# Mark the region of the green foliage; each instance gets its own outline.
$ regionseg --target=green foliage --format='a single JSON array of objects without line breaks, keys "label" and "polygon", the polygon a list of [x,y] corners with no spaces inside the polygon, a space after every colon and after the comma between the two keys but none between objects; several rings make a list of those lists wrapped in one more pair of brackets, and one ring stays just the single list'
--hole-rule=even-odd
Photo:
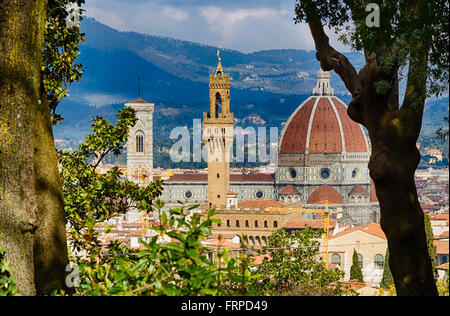
[{"label": "green foliage", "polygon": [[268,239],[268,246],[264,247],[261,253],[263,255],[268,255],[270,259],[264,260],[257,268],[257,272],[260,276],[252,282],[252,286],[261,295],[332,295],[355,294],[340,285],[338,281],[342,278],[344,274],[341,270],[337,269],[328,270],[325,266],[319,255],[318,249],[320,244],[318,240],[322,235],[321,231],[315,231],[308,227],[306,229],[289,234],[285,229],[280,229],[273,233]]},{"label": "green foliage", "polygon": [[11,274],[11,270],[8,263],[4,261],[5,253],[5,249],[1,247],[0,248],[0,296],[14,296],[18,295],[15,285],[15,280],[13,276]]},{"label": "green foliage", "polygon": [[84,0],[49,0],[47,8],[47,12],[44,45],[42,55],[43,60],[42,71],[42,76],[43,86],[47,94],[50,109],[52,113],[54,124],[61,123],[62,117],[56,113],[56,109],[59,103],[64,97],[68,96],[68,87],[75,81],[79,81],[83,72],[83,65],[75,62],[80,54],[78,46],[85,41],[85,34],[81,32],[80,26],[75,25],[71,26],[67,25],[67,21],[74,12],[74,8],[70,9],[70,5],[76,4],[79,6],[85,2]]},{"label": "green foliage", "polygon": [[[249,282],[249,270],[244,268],[244,277],[239,278],[239,259],[229,258],[225,249],[218,251],[219,263],[215,263],[208,258],[209,251],[200,243],[203,239],[211,234],[211,224],[219,220],[211,218],[217,213],[212,209],[203,221],[199,215],[191,215],[189,211],[199,206],[195,205],[187,209],[183,206],[169,210],[168,215],[160,209],[165,205],[158,200],[154,205],[161,216],[161,224],[151,227],[154,233],[148,242],[142,242],[146,249],[136,252],[117,243],[109,245],[108,252],[94,260],[94,256],[85,260],[77,260],[80,267],[80,286],[76,288],[76,295],[166,295],[170,296],[211,295],[232,295],[236,286],[235,280],[238,279],[242,282]],[[171,242],[163,242],[161,240],[171,238]]]},{"label": "green foliage", "polygon": [[355,249],[354,250],[352,258],[352,265],[350,269],[350,279],[352,280],[356,280],[360,282],[364,282],[363,277],[363,275],[360,264],[359,265],[358,255]]},{"label": "green foliage", "polygon": [[[118,156],[122,148],[121,144],[127,140],[129,128],[137,122],[133,108],[125,107],[118,115],[117,125],[113,125],[99,116],[92,124],[93,133],[73,152],[58,152],[58,157],[65,201],[66,218],[70,229],[72,250],[81,251],[86,255],[82,257],[71,257],[70,261],[78,266],[79,285],[74,289],[74,295],[249,295],[340,295],[353,293],[339,284],[344,272],[337,270],[327,270],[318,253],[320,233],[309,228],[290,236],[285,230],[280,230],[269,237],[269,246],[264,248],[263,253],[273,258],[257,267],[252,267],[251,257],[244,253],[245,242],[243,242],[240,256],[231,256],[226,248],[208,249],[201,242],[211,234],[212,224],[221,222],[213,216],[217,213],[212,209],[207,215],[194,212],[200,205],[194,205],[187,208],[183,206],[163,212],[164,203],[157,199],[162,190],[161,181],[155,181],[144,188],[124,179],[116,167],[100,175],[96,170],[100,162],[110,153]],[[143,249],[134,250],[116,241],[109,244],[103,251],[95,228],[102,222],[116,215],[123,214],[131,208],[158,215],[159,222],[151,227],[151,233],[142,241]]]},{"label": "green foliage", "polygon": [[438,291],[440,296],[449,296],[449,271],[448,269],[445,273],[444,278],[438,282],[437,281],[437,285]]},{"label": "green foliage", "polygon": [[389,289],[391,285],[394,285],[394,282],[392,274],[390,270],[389,263],[389,249],[387,248],[386,250],[384,267],[382,279],[379,286],[385,289]]},{"label": "green foliage", "polygon": [[136,123],[135,113],[132,108],[126,107],[118,113],[117,125],[113,125],[101,117],[97,117],[92,124],[93,134],[86,136],[86,142],[80,145],[75,152],[63,151],[57,151],[65,203],[65,213],[71,236],[71,249],[78,251],[85,250],[89,253],[99,253],[101,246],[95,229],[97,224],[117,215],[126,213],[131,207],[147,213],[151,211],[153,201],[162,191],[160,179],[142,188],[130,181],[121,179],[123,176],[117,166],[102,174],[98,173],[96,169],[104,157],[110,152],[118,156],[122,149],[122,143],[126,141],[130,127]]},{"label": "green foliage", "polygon": [[424,219],[425,231],[427,240],[428,254],[429,254],[435,279],[437,279],[438,275],[437,268],[436,270],[437,249],[436,245],[434,244],[433,237],[434,239],[433,231],[431,225],[430,218],[428,214],[424,213]]},{"label": "green foliage", "polygon": [[295,23],[307,21],[307,15],[321,22],[334,30],[342,42],[350,46],[357,51],[364,51],[367,56],[371,53],[376,53],[377,65],[387,72],[400,70],[406,68],[407,64],[415,61],[418,56],[426,55],[428,62],[424,70],[428,84],[427,91],[420,91],[428,96],[438,96],[448,89],[449,71],[449,52],[447,48],[449,40],[449,0],[423,1],[417,2],[389,1],[377,2],[379,6],[379,14],[380,20],[379,27],[367,27],[366,19],[370,12],[366,11],[367,2],[358,0],[345,1],[333,0],[321,0],[311,1],[297,0],[295,10],[296,14]]}]

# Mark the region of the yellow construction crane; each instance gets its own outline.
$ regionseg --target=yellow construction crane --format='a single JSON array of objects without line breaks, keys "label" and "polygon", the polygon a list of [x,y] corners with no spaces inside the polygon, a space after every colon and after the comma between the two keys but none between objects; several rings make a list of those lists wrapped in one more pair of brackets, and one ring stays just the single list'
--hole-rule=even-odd
[{"label": "yellow construction crane", "polygon": [[321,201],[313,204],[321,204],[324,202],[325,208],[323,209],[316,209],[294,208],[266,208],[266,211],[281,211],[285,212],[288,211],[306,213],[317,213],[323,215],[324,219],[324,224],[323,247],[323,260],[327,268],[328,264],[328,244],[329,236],[330,214],[336,214],[343,213],[340,211],[331,211],[328,207],[328,200],[324,200],[326,201]]},{"label": "yellow construction crane", "polygon": [[149,183],[150,178],[156,178],[167,177],[169,178],[173,176],[173,170],[169,170],[168,172],[160,174],[152,174],[151,175],[150,170],[143,168],[135,168],[130,171],[132,172],[129,172],[125,173],[133,178],[140,179],[142,179],[142,184],[146,185],[150,184]]}]

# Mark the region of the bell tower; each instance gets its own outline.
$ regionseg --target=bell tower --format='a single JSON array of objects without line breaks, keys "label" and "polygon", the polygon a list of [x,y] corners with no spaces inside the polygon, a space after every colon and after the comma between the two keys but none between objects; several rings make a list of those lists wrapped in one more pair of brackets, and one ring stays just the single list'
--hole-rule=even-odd
[{"label": "bell tower", "polygon": [[[143,100],[140,96],[137,100],[125,103],[125,106],[131,107],[135,110],[137,121],[135,126],[130,127],[129,136],[127,143],[127,161],[128,179],[139,184],[144,184],[144,181],[138,175],[151,174],[153,167],[153,122],[154,104],[155,103]],[[153,179],[149,178],[150,182]]]},{"label": "bell tower", "polygon": [[230,111],[230,78],[229,74],[225,74],[222,68],[220,54],[220,50],[217,51],[218,63],[215,73],[209,75],[209,88],[210,94],[209,98],[210,104],[210,109],[209,113],[204,113],[203,118],[203,139],[208,155],[208,203],[212,206],[221,206],[226,207],[230,184],[230,172],[229,168],[231,151],[233,144],[233,133],[234,115]]}]

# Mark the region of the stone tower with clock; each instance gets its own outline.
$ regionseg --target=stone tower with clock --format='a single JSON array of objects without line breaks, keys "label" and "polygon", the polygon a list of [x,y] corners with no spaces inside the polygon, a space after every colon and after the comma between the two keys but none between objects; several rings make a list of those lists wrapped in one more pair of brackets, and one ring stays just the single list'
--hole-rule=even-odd
[{"label": "stone tower with clock", "polygon": [[230,110],[230,78],[229,74],[225,74],[222,68],[219,49],[217,53],[218,59],[218,64],[215,73],[209,75],[209,90],[210,112],[203,115],[203,140],[207,151],[208,161],[208,202],[210,206],[226,206],[227,202],[227,196],[230,190],[230,160],[234,134],[233,130],[234,118],[233,114]]}]

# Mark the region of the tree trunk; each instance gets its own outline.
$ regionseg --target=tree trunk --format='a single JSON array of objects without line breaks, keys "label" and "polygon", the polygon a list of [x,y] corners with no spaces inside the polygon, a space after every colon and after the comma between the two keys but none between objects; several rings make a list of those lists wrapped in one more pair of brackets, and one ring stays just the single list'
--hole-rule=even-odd
[{"label": "tree trunk", "polygon": [[420,155],[414,141],[408,141],[397,133],[398,129],[402,129],[402,122],[392,119],[380,123],[378,128],[370,128],[369,133],[372,144],[372,152],[369,164],[370,175],[374,182],[378,199],[380,204],[381,218],[381,226],[387,238],[389,251],[389,264],[395,283],[397,294],[410,296],[415,295],[438,295],[432,271],[431,261],[429,257],[424,226],[424,214],[419,203],[414,178],[414,173],[419,162]]},{"label": "tree trunk", "polygon": [[63,194],[62,189],[57,162],[50,111],[47,99],[46,93],[43,88],[41,92],[42,109],[39,109],[36,115],[36,128],[34,148],[34,169],[36,176],[35,188],[37,196],[37,218],[36,222],[37,228],[34,238],[34,255],[35,277],[36,295],[47,295],[56,289],[64,289],[66,273],[65,269],[68,262],[67,244],[66,237]]},{"label": "tree trunk", "polygon": [[[387,238],[390,256],[389,263],[398,295],[438,295],[427,247],[424,223],[424,215],[419,203],[413,175],[420,160],[420,154],[415,144],[420,132],[426,93],[427,63],[427,52],[411,55],[409,61],[408,82],[402,108],[399,107],[398,84],[398,66],[392,66],[391,70],[380,70],[376,54],[365,52],[366,64],[358,73],[348,59],[329,45],[329,38],[325,33],[316,8],[310,1],[303,1],[308,8],[308,22],[317,52],[316,56],[325,71],[334,70],[342,79],[353,98],[348,107],[347,112],[351,119],[363,125],[368,129],[372,150],[369,166],[370,175],[374,182],[380,206],[381,218],[381,226]],[[389,91],[384,93],[376,92],[376,83],[382,80],[391,84]]]},{"label": "tree trunk", "polygon": [[48,106],[41,94],[40,70],[42,63],[41,55],[43,44],[47,0],[5,0],[0,2],[0,246],[6,248],[6,259],[10,264],[20,294],[24,295],[47,294],[53,289],[61,288],[64,255],[67,261],[67,250],[65,246],[65,239],[61,189],[57,168],[48,110]]}]

